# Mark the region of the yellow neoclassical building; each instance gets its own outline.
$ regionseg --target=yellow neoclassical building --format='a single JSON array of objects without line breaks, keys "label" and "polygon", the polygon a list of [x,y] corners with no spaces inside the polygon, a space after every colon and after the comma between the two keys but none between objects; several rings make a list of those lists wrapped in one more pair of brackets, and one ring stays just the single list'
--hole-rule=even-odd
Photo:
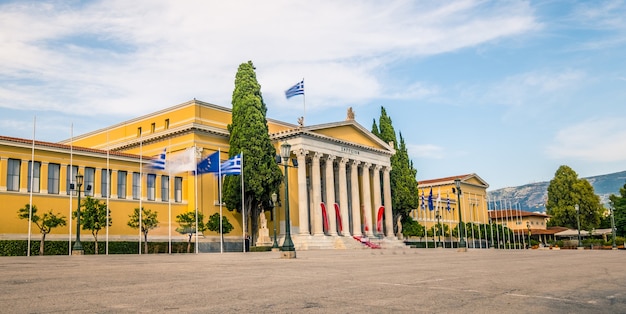
[{"label": "yellow neoclassical building", "polygon": [[[76,173],[84,175],[84,194],[106,202],[109,206],[113,223],[107,232],[109,240],[136,239],[138,232],[126,225],[132,210],[141,206],[158,212],[159,226],[150,232],[150,238],[183,238],[174,231],[178,226],[174,219],[178,214],[197,209],[206,217],[220,211],[219,194],[216,176],[209,174],[194,176],[190,173],[171,174],[146,170],[146,165],[165,149],[170,154],[194,148],[197,161],[217,151],[221,151],[221,160],[226,160],[229,152],[229,134],[226,127],[231,121],[231,109],[194,100],[55,143],[0,136],[0,201],[1,205],[0,238],[25,238],[28,233],[28,221],[18,219],[17,211],[30,201],[42,212],[51,209],[69,218],[77,206],[77,194],[71,189]],[[356,122],[351,111],[344,121],[308,126],[267,119],[269,134],[278,152],[281,144],[287,141],[291,146],[291,155],[298,163],[298,167],[289,167],[289,203],[291,211],[291,232],[296,249],[325,248],[344,248],[361,245],[352,237],[364,235],[375,237],[394,245],[398,242],[393,231],[391,199],[389,173],[391,169],[390,157],[395,153],[393,148]],[[240,213],[223,209],[223,214],[235,227],[227,237],[242,239],[244,222]],[[66,238],[76,231],[73,219],[68,226],[54,229],[50,238]],[[280,242],[285,235],[284,204],[277,208],[277,227]],[[206,241],[217,238],[217,234],[206,232],[199,241]],[[274,228],[270,213],[265,212],[269,230]],[[283,187],[279,198],[285,200]]]}]

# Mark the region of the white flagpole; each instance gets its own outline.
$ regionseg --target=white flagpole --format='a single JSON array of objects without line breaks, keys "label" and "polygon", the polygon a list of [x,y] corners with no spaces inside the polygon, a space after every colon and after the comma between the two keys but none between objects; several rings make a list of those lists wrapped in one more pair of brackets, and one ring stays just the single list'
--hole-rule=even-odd
[{"label": "white flagpole", "polygon": [[34,116],[33,121],[33,134],[31,154],[30,181],[29,205],[29,222],[28,227],[27,256],[30,256],[31,251],[31,247],[32,217],[32,208],[33,204],[32,204],[34,180],[34,160],[35,140],[36,116]]},{"label": "white flagpole", "polygon": [[143,177],[142,167],[143,162],[142,157],[143,152],[142,149],[142,131],[140,134],[140,158],[139,167],[140,173],[139,171],[140,176],[139,183],[139,224],[138,222],[139,228],[139,242],[138,240],[139,255],[141,255],[142,247],[141,249],[142,239],[142,186]]},{"label": "white flagpole", "polygon": [[218,148],[218,176],[219,194],[220,224],[219,237],[220,235],[220,253],[223,253],[223,245],[222,226],[222,207],[223,209],[222,202],[222,189],[223,183],[221,171],[221,148]]},{"label": "white flagpole", "polygon": [[242,216],[243,222],[242,224],[244,229],[242,233],[243,237],[243,248],[244,254],[246,251],[245,245],[246,235],[246,221],[247,219],[245,209],[245,199],[244,178],[244,155],[242,151],[241,154],[241,171],[240,175],[241,179],[241,184],[242,206]]},{"label": "white flagpole", "polygon": [[107,188],[108,190],[106,191],[107,195],[106,202],[106,236],[105,251],[105,255],[109,255],[109,213],[110,215],[109,208],[109,204],[111,191],[112,191],[110,179],[111,179],[110,162],[110,156],[109,137],[109,133],[107,130],[107,173],[106,171],[107,179]]},{"label": "white flagpole", "polygon": [[[494,196],[493,204],[494,208],[494,212],[496,216],[497,219],[496,222],[497,225],[501,225],[502,218],[501,215],[498,215],[497,204],[497,200]],[[497,244],[498,242],[497,248],[500,249],[500,234],[499,232],[501,228],[497,227],[496,228]],[[500,224],[497,223],[499,219],[500,223]],[[499,216],[501,217],[498,217]]]},{"label": "white flagpole", "polygon": [[[68,234],[68,249],[69,255],[72,255],[72,222],[73,200],[73,195],[72,191],[68,191],[69,195],[70,195],[69,200],[70,204],[69,205],[69,213]],[[71,123],[70,132],[70,169],[69,173],[71,178],[68,178],[68,182],[72,183],[72,177],[74,176],[73,171],[73,123]],[[61,169],[58,170],[61,171]],[[60,173],[59,176],[60,178]]]},{"label": "white flagpole", "polygon": [[[306,89],[302,95],[303,97],[303,110],[304,108],[303,117],[303,126],[305,125],[306,119],[306,106],[305,99]],[[304,85],[304,79],[303,77],[302,82]],[[303,87],[304,89],[304,86]]]},{"label": "white flagpole", "polygon": [[[195,254],[198,254],[198,189],[197,176],[198,178],[197,169],[197,160],[195,160],[196,168],[194,172],[194,187],[195,193],[194,191],[195,197]],[[195,143],[193,147],[194,151],[194,157],[196,157],[197,152],[197,148]]]},{"label": "white flagpole", "polygon": [[[172,180],[171,173],[171,167],[167,167],[167,163],[168,162],[164,161],[168,171],[168,254],[171,254],[172,248],[172,237],[171,220],[172,222],[171,213],[171,191],[172,183],[171,185]],[[171,139],[168,139],[168,145],[169,153],[171,153]],[[167,158],[167,150],[166,152],[166,160]]]}]

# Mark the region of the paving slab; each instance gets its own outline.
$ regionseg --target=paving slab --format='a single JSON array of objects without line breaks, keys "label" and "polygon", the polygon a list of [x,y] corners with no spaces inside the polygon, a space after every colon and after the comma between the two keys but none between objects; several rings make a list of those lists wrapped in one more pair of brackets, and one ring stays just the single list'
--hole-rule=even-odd
[{"label": "paving slab", "polygon": [[626,251],[591,251],[561,250],[557,251],[472,249],[462,254],[452,249],[384,249],[380,250],[325,250],[297,251],[297,259],[280,259],[280,252],[175,254],[5,257],[0,257],[0,313],[234,313],[549,313],[626,313]]}]

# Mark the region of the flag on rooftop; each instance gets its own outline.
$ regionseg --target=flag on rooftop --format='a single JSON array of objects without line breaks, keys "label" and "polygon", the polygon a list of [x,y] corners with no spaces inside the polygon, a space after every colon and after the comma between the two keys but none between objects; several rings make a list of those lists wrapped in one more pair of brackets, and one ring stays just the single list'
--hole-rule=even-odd
[{"label": "flag on rooftop", "polygon": [[215,173],[219,172],[220,163],[219,158],[219,151],[217,151],[201,160],[197,165],[197,174],[211,173]]},{"label": "flag on rooftop", "polygon": [[151,168],[151,169],[164,171],[166,168],[166,149],[163,149],[163,152],[156,158],[150,161],[149,167]]},{"label": "flag on rooftop", "polygon": [[241,154],[238,154],[227,160],[221,164],[220,171],[222,175],[240,175],[242,170],[242,165]]},{"label": "flag on rooftop", "polygon": [[285,95],[287,99],[297,95],[304,95],[304,80],[303,80],[299,82],[285,91]]}]

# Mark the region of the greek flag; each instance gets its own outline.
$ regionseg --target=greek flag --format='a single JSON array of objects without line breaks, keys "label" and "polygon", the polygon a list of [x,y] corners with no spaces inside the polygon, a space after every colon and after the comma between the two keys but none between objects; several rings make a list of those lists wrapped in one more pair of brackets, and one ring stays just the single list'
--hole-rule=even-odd
[{"label": "greek flag", "polygon": [[304,80],[302,80],[284,92],[287,99],[297,95],[304,95]]},{"label": "greek flag", "polygon": [[426,205],[425,200],[424,192],[422,189],[421,202],[421,209],[424,210],[426,209]]},{"label": "greek flag", "polygon": [[229,159],[222,163],[220,167],[220,171],[222,175],[240,175],[242,170],[242,165],[241,154],[238,154]]},{"label": "greek flag", "polygon": [[164,171],[166,168],[166,149],[164,149],[162,153],[155,159],[151,160],[149,166],[151,169]]},{"label": "greek flag", "polygon": [[447,211],[451,211],[450,200],[449,195],[447,195],[447,205],[446,207]]}]

